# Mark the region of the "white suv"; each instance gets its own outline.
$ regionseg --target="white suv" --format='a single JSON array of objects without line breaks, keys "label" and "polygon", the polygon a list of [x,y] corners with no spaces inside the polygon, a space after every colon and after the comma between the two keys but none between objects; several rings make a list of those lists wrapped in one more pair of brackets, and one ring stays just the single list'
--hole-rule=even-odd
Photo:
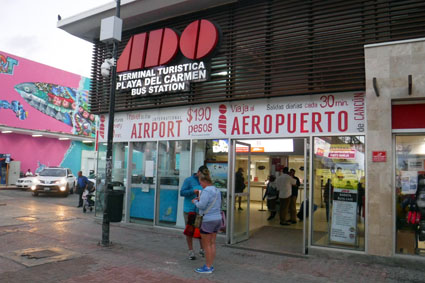
[{"label": "white suv", "polygon": [[69,168],[53,167],[49,167],[40,172],[31,189],[33,196],[38,196],[39,193],[53,193],[60,194],[65,197],[69,195],[68,194],[73,192],[76,184],[76,179]]}]

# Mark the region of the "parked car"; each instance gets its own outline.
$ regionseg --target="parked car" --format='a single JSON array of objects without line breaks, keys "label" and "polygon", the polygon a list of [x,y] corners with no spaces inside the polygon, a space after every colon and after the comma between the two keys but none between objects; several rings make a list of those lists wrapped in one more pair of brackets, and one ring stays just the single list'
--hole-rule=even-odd
[{"label": "parked car", "polygon": [[30,177],[23,177],[18,179],[15,184],[16,186],[17,187],[22,189],[23,190],[27,190],[27,189],[32,187],[33,184],[36,184],[37,177],[36,176],[32,176]]},{"label": "parked car", "polygon": [[42,170],[37,177],[36,182],[31,188],[33,196],[38,196],[39,193],[56,194],[60,194],[65,197],[70,193],[73,193],[76,185],[76,179],[72,172],[69,168],[53,167],[49,167]]}]

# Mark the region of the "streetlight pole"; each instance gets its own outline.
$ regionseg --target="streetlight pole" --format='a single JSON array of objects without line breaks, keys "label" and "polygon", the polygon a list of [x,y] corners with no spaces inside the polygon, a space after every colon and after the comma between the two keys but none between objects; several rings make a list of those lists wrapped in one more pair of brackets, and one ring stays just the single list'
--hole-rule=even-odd
[{"label": "streetlight pole", "polygon": [[[105,190],[104,195],[104,206],[102,228],[102,246],[109,246],[110,243],[109,238],[110,222],[109,213],[108,194],[113,190],[112,183],[112,155],[114,122],[115,100],[116,76],[116,63],[118,51],[118,41],[113,39],[113,53],[112,58],[114,63],[111,67],[111,75],[110,102],[109,106],[108,127],[107,143],[106,164]],[[116,17],[120,19],[120,0],[116,0]]]}]

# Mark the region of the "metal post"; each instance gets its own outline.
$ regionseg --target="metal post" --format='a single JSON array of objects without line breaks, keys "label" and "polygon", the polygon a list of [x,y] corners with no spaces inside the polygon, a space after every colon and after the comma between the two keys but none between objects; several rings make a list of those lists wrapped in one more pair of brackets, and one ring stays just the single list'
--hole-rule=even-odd
[{"label": "metal post", "polygon": [[[111,65],[111,74],[110,103],[109,107],[108,128],[107,144],[106,163],[106,174],[105,183],[104,202],[104,206],[102,228],[102,246],[109,246],[110,243],[109,238],[109,234],[110,222],[108,212],[108,197],[109,193],[112,189],[112,154],[113,140],[114,118],[115,99],[116,77],[116,64]],[[115,39],[113,42],[113,58],[115,63],[117,59],[118,49],[118,43]],[[120,0],[116,0],[116,15],[119,19],[120,15]]]}]

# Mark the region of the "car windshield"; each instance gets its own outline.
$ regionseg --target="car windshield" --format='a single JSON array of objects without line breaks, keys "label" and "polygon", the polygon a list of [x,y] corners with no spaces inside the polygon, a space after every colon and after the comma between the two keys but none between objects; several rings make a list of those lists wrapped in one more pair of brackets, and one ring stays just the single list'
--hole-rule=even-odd
[{"label": "car windshield", "polygon": [[41,173],[40,171],[40,176],[48,176],[61,177],[66,176],[66,170],[62,169],[44,169]]}]

